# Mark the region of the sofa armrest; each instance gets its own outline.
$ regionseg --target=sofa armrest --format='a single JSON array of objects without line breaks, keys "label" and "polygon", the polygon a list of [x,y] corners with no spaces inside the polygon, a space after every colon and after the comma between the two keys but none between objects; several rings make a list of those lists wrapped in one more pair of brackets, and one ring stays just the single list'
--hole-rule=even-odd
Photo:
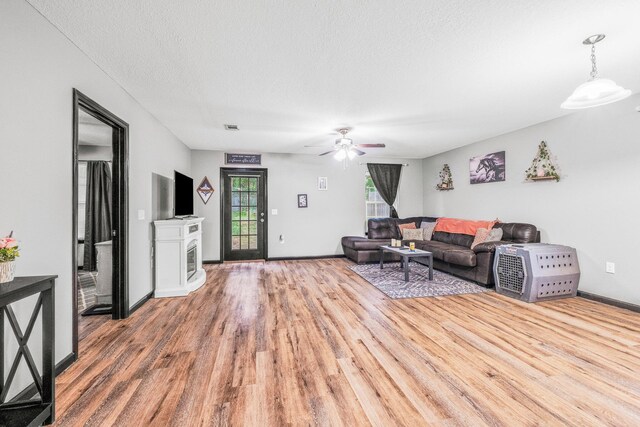
[{"label": "sofa armrest", "polygon": [[474,253],[488,252],[492,253],[495,252],[496,247],[499,246],[508,244],[512,244],[514,242],[506,241],[489,241],[491,242],[486,242],[476,245],[473,249]]}]

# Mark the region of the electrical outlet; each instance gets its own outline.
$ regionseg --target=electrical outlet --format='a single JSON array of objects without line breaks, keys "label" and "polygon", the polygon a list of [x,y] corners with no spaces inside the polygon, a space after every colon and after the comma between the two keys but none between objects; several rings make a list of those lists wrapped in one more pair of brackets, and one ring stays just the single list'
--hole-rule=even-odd
[{"label": "electrical outlet", "polygon": [[145,210],[138,210],[137,214],[138,218],[138,220],[144,220],[145,218]]},{"label": "electrical outlet", "polygon": [[271,212],[272,215],[278,215],[278,210],[276,209],[272,209]]},{"label": "electrical outlet", "polygon": [[606,264],[605,269],[606,273],[615,274],[615,263],[613,262],[606,262]]}]

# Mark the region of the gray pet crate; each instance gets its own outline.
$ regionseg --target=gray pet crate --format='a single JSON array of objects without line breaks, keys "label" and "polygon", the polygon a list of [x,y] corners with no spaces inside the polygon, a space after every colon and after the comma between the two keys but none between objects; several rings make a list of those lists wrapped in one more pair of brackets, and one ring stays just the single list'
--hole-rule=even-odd
[{"label": "gray pet crate", "polygon": [[567,246],[538,243],[531,244],[516,244],[504,245],[497,247],[493,267],[497,293],[528,302],[532,302],[576,296],[580,274],[576,250]]}]

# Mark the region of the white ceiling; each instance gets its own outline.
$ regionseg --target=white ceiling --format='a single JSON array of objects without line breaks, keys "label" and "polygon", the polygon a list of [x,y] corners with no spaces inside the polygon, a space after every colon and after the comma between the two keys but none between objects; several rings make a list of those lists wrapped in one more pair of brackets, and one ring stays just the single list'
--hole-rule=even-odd
[{"label": "white ceiling", "polygon": [[[44,15],[189,147],[250,152],[321,153],[326,147],[307,148],[303,145],[334,142],[336,127],[351,126],[354,143],[386,142],[387,149],[367,149],[369,153],[397,157],[423,157],[567,114],[558,107],[577,85],[587,80],[590,69],[589,49],[580,42],[594,32],[608,35],[597,47],[600,74],[637,93],[640,89],[640,0],[451,0],[305,1],[101,0],[27,0]],[[224,131],[224,123],[238,124],[240,132]]]}]

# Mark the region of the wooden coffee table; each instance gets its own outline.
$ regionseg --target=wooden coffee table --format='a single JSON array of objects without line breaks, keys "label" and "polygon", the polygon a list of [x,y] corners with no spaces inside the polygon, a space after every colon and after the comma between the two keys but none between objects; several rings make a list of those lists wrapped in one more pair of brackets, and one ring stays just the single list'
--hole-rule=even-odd
[{"label": "wooden coffee table", "polygon": [[384,269],[384,253],[389,252],[397,254],[401,256],[401,267],[403,267],[404,273],[404,278],[405,282],[409,282],[409,274],[410,270],[409,263],[412,258],[425,258],[428,260],[429,274],[429,280],[433,280],[433,256],[431,252],[418,249],[412,251],[407,247],[394,247],[383,245],[380,248],[380,269]]}]

